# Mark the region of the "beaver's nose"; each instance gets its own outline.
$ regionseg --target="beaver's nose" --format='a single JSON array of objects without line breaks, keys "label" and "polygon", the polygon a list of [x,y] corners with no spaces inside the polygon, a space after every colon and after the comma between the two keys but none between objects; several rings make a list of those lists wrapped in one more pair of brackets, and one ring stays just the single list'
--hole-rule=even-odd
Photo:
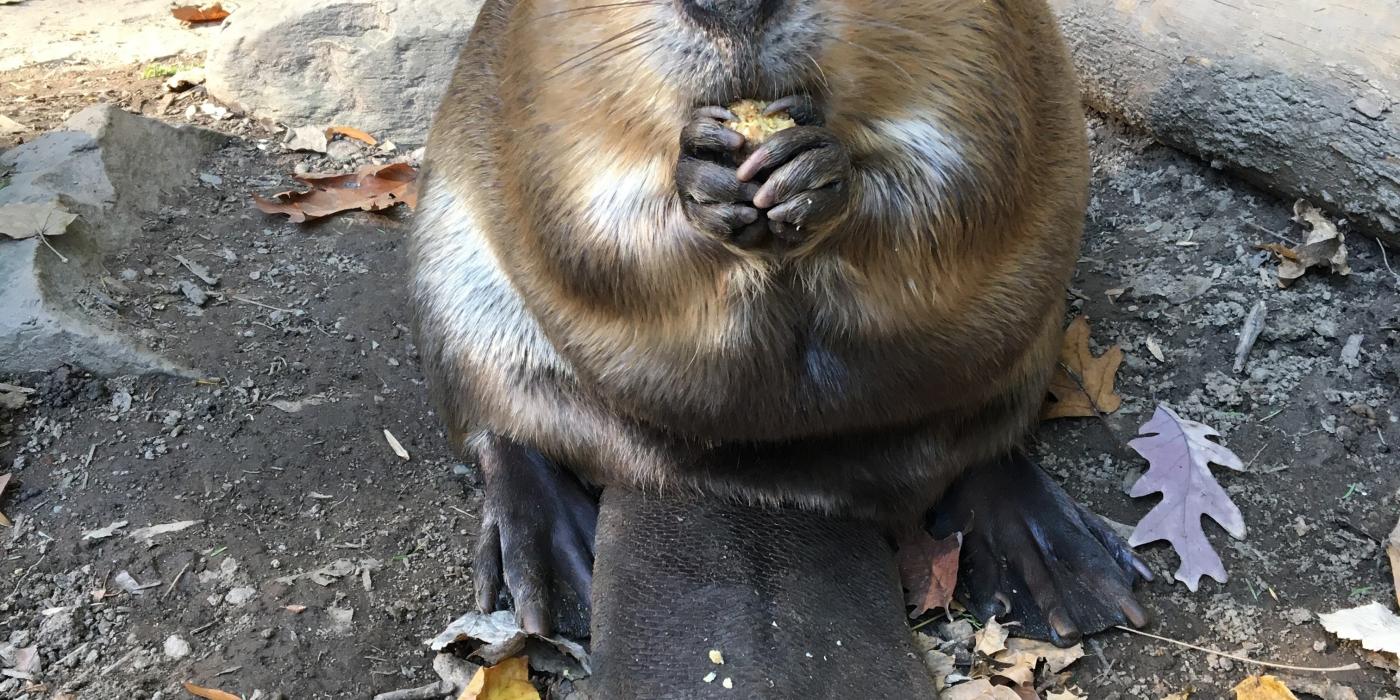
[{"label": "beaver's nose", "polygon": [[759,29],[777,10],[784,0],[682,0],[682,5],[690,18],[705,28],[730,33],[739,33]]}]

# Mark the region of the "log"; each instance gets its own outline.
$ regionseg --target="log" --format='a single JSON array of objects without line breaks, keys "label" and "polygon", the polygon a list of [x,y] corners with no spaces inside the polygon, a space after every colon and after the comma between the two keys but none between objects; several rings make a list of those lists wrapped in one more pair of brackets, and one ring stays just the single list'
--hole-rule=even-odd
[{"label": "log", "polygon": [[1164,143],[1185,150],[1287,197],[1302,197],[1394,245],[1400,245],[1400,106],[1393,103],[1400,98],[1400,3],[1385,0],[1051,0],[1071,48],[1089,106],[1148,130]]}]

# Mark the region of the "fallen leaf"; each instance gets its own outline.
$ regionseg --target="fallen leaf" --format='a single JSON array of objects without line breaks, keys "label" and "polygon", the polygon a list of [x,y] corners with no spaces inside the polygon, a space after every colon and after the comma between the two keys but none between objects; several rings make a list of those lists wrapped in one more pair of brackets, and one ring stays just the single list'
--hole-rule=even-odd
[{"label": "fallen leaf", "polygon": [[327,139],[331,138],[335,135],[340,135],[363,142],[371,146],[375,146],[379,143],[375,138],[365,131],[351,127],[345,126],[331,126],[324,131]]},{"label": "fallen leaf", "polygon": [[35,389],[0,382],[0,408],[14,410],[18,410],[22,408],[27,404],[29,395],[35,393]]},{"label": "fallen leaf", "polygon": [[1090,329],[1087,317],[1079,316],[1073,320],[1065,331],[1059,363],[1048,388],[1055,401],[1047,401],[1042,409],[1041,420],[1071,417],[1092,417],[1102,413],[1113,413],[1121,406],[1122,398],[1114,390],[1115,377],[1125,355],[1118,345],[1111,346],[1102,356],[1095,357],[1089,348]]},{"label": "fallen leaf", "polygon": [[1086,700],[1089,696],[1080,694],[1073,689],[1065,689],[1067,690],[1057,692],[1055,691],[1048,692],[1046,695],[1046,700]]},{"label": "fallen leaf", "polygon": [[192,5],[171,7],[171,13],[175,19],[188,23],[198,23],[221,22],[231,14],[222,8],[221,4],[215,2],[214,4],[201,7]]},{"label": "fallen leaf", "polygon": [[208,700],[242,700],[236,695],[223,691],[199,686],[186,681],[183,685],[184,690],[194,696]]},{"label": "fallen leaf", "polygon": [[1183,419],[1164,404],[1159,404],[1153,417],[1140,428],[1140,436],[1127,443],[1150,463],[1149,470],[1131,487],[1130,496],[1139,497],[1160,492],[1163,497],[1138,523],[1129,539],[1130,547],[1160,540],[1168,540],[1181,558],[1181,563],[1174,576],[1194,592],[1198,589],[1200,576],[1207,575],[1222,583],[1228,580],[1223,564],[1207,538],[1202,525],[1202,516],[1210,516],[1238,540],[1247,533],[1242,514],[1212,475],[1208,465],[1214,463],[1242,471],[1244,465],[1233,452],[1207,438],[1220,434],[1207,425]]},{"label": "fallen leaf", "polygon": [[521,629],[513,613],[507,610],[491,613],[470,612],[460,617],[428,643],[433,651],[441,651],[454,644],[457,651],[464,654],[472,662],[487,665],[499,664],[506,659],[518,656],[528,657],[533,667],[543,673],[575,677],[588,676],[591,671],[587,652],[577,643],[567,639],[546,637],[530,634]]},{"label": "fallen leaf", "polygon": [[503,661],[495,666],[480,668],[458,700],[540,700],[540,695],[528,679],[528,660],[523,657],[515,657]]},{"label": "fallen leaf", "polygon": [[1373,602],[1366,605],[1319,615],[1320,620],[1324,628],[1341,638],[1357,641],[1368,650],[1400,654],[1400,618],[1383,604]]},{"label": "fallen leaf", "polygon": [[912,619],[934,609],[946,609],[952,600],[957,578],[959,556],[962,538],[961,532],[937,540],[920,528],[900,540],[897,552],[898,565],[904,588],[907,592],[906,603],[915,609],[909,614]]},{"label": "fallen leaf", "polygon": [[1159,362],[1164,362],[1165,360],[1164,354],[1157,340],[1153,336],[1148,336],[1145,340],[1145,344],[1150,353]]},{"label": "fallen leaf", "polygon": [[1007,648],[1005,643],[1009,634],[994,616],[988,620],[983,628],[977,631],[975,638],[975,650],[987,656],[993,656],[1003,651]]},{"label": "fallen leaf", "polygon": [[1006,641],[1007,654],[1029,654],[1046,661],[1047,669],[1052,673],[1058,673],[1085,656],[1082,644],[1078,644],[1065,648],[1058,647],[1048,642],[1021,638],[1011,638]]},{"label": "fallen leaf", "polygon": [[940,700],[1021,700],[1020,696],[1013,690],[1004,686],[996,686],[986,679],[975,679],[947,687],[940,696]]},{"label": "fallen leaf", "polygon": [[956,664],[954,656],[941,650],[941,640],[925,633],[916,631],[914,635],[915,644],[919,650],[925,667],[933,677],[936,689],[941,691],[948,683],[947,678],[956,672]]},{"label": "fallen leaf", "polygon": [[298,605],[294,604],[292,605],[288,605],[282,606],[285,610],[293,614],[299,614],[303,612],[308,608],[304,605]]},{"label": "fallen leaf", "polygon": [[54,236],[65,233],[69,225],[79,217],[66,211],[56,199],[47,202],[37,203],[17,203],[0,206],[0,234],[16,240],[30,238],[37,235]]},{"label": "fallen leaf", "polygon": [[1294,221],[1309,227],[1303,244],[1290,249],[1273,242],[1260,247],[1276,254],[1281,259],[1277,273],[1279,287],[1288,288],[1310,268],[1326,266],[1331,272],[1343,275],[1350,274],[1344,237],[1335,225],[1316,208],[1304,200],[1298,200],[1294,206]]},{"label": "fallen leaf", "polygon": [[[13,475],[8,473],[0,477],[0,498],[3,497],[5,489],[8,485]],[[9,518],[2,513],[0,513],[0,526],[11,527],[12,523]]]},{"label": "fallen leaf", "polygon": [[182,531],[200,523],[202,520],[188,520],[140,528],[127,533],[129,537],[143,542],[148,546],[154,546],[153,538],[158,535]]},{"label": "fallen leaf", "polygon": [[114,536],[118,530],[127,526],[129,521],[118,521],[112,523],[105,527],[92,530],[84,530],[81,534],[83,540],[105,539]]},{"label": "fallen leaf", "polygon": [[37,644],[13,650],[13,670],[30,677],[36,676],[42,672],[42,661]]},{"label": "fallen leaf", "polygon": [[405,461],[410,460],[410,455],[393,434],[388,429],[384,429],[383,433],[390,447],[398,457]]},{"label": "fallen leaf", "polygon": [[1297,700],[1296,696],[1292,693],[1286,685],[1273,676],[1267,675],[1261,677],[1249,676],[1233,688],[1236,700]]},{"label": "fallen leaf", "polygon": [[379,211],[404,203],[415,209],[417,202],[416,179],[419,171],[404,162],[385,165],[369,164],[350,174],[296,176],[296,180],[312,187],[310,191],[300,192],[292,191],[280,193],[270,200],[254,194],[253,198],[258,209],[269,214],[285,214],[294,222],[303,222],[350,210]]},{"label": "fallen leaf", "polygon": [[1389,536],[1386,550],[1391,564],[1394,591],[1396,596],[1397,604],[1400,604],[1400,520],[1399,520]]}]

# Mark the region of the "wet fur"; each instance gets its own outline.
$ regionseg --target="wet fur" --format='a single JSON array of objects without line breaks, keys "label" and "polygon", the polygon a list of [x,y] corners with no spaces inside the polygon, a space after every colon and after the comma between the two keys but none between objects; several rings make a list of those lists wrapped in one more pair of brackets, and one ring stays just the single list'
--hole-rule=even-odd
[{"label": "wet fur", "polygon": [[[1078,251],[1088,178],[1082,119],[1066,54],[1042,0],[794,0],[784,3],[763,38],[718,42],[682,19],[673,2],[487,0],[433,128],[412,256],[420,347],[435,398],[459,447],[493,432],[536,447],[596,483],[665,484],[856,514],[908,513],[927,507],[966,465],[1005,453],[1033,426],[1058,347],[1064,290]],[[794,250],[743,249],[694,232],[681,211],[673,176],[680,132],[694,106],[812,93],[854,161],[853,203],[843,218]]]}]

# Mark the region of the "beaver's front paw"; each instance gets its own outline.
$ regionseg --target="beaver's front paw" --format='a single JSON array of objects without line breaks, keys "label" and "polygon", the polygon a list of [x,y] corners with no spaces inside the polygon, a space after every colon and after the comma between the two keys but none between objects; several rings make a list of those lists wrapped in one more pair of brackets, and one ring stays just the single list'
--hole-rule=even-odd
[{"label": "beaver's front paw", "polygon": [[851,160],[847,150],[831,131],[822,126],[807,102],[797,97],[769,104],[768,111],[779,109],[788,111],[800,125],[775,133],[747,158],[736,171],[737,178],[743,182],[759,181],[763,183],[752,199],[753,206],[765,212],[769,229],[782,240],[795,243],[827,231],[845,212],[849,202],[849,187],[852,174]]},{"label": "beaver's front paw", "polygon": [[752,201],[759,188],[753,183],[740,181],[732,164],[745,143],[744,137],[723,125],[723,121],[735,119],[734,115],[722,107],[705,107],[696,111],[681,134],[681,155],[676,167],[675,178],[684,213],[697,230],[720,239],[742,245],[755,245],[766,237],[766,226]]}]

